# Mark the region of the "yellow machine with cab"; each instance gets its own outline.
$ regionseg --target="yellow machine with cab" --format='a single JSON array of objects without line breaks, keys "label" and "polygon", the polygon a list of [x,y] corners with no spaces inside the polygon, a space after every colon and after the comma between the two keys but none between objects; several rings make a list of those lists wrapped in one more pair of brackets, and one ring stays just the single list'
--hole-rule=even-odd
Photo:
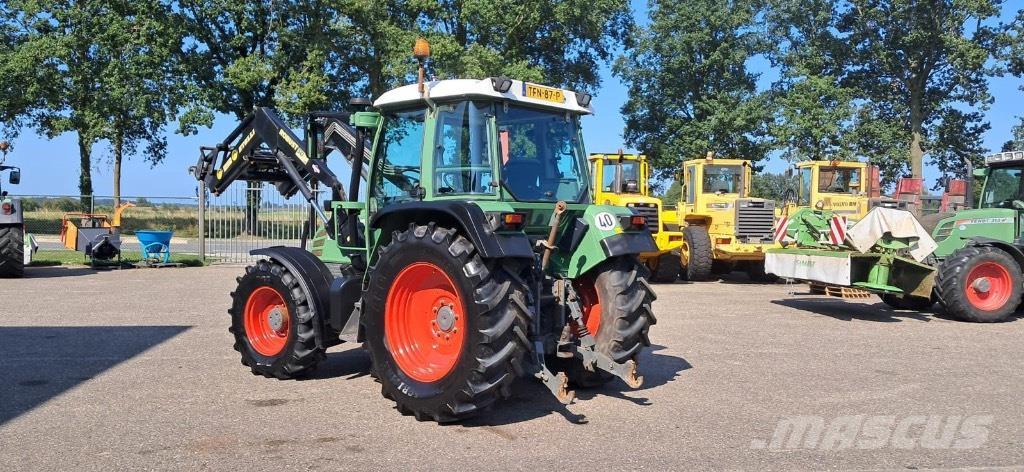
[{"label": "yellow machine with cab", "polygon": [[653,282],[670,283],[677,279],[681,269],[677,250],[682,244],[683,237],[673,211],[670,218],[663,218],[670,213],[663,211],[661,199],[649,195],[650,168],[645,156],[637,154],[624,154],[621,150],[615,154],[589,154],[592,179],[592,192],[595,204],[610,205],[630,208],[636,213],[646,217],[648,229],[654,238],[659,251],[640,254],[640,259],[651,270]]},{"label": "yellow machine with cab", "polygon": [[861,220],[874,206],[883,204],[878,181],[877,168],[868,163],[855,161],[805,161],[795,164],[798,176],[798,182],[795,194],[786,198],[786,214],[790,213],[797,208],[808,208],[812,207],[828,211],[846,218],[850,223]]},{"label": "yellow machine with cab", "polygon": [[705,159],[696,159],[683,162],[681,179],[682,193],[677,207],[678,221],[682,221],[684,241],[679,250],[683,276],[692,281],[707,280],[714,274],[744,269],[753,280],[766,281],[772,278],[764,273],[765,250],[775,246],[773,235],[776,205],[774,201],[750,197],[752,174],[750,161],[741,159],[718,159],[710,152]]}]

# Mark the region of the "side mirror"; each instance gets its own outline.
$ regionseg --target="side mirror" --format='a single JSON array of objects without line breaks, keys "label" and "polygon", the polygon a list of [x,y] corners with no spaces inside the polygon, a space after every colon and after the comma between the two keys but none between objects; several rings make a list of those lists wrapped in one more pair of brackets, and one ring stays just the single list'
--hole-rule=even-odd
[{"label": "side mirror", "polygon": [[20,169],[11,170],[11,171],[9,175],[9,180],[10,184],[16,185],[20,183],[21,174],[20,173]]},{"label": "side mirror", "polygon": [[785,173],[785,177],[788,179],[793,177],[793,168],[790,167],[786,169]]},{"label": "side mirror", "polygon": [[974,169],[972,173],[974,177],[982,178],[986,177],[988,172],[988,168],[976,168],[978,169]]}]

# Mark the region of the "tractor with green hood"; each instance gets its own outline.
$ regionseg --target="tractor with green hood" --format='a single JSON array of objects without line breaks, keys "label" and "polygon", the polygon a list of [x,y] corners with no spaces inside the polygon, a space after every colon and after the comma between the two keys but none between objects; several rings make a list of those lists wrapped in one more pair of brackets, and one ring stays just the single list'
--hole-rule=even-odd
[{"label": "tractor with green hood", "polygon": [[[499,77],[426,81],[421,67],[430,49],[420,40],[415,51],[421,65],[419,82],[386,92],[374,100],[352,99],[349,110],[309,114],[301,139],[272,109],[259,108],[219,145],[203,148],[194,174],[215,195],[237,180],[270,182],[285,196],[300,194],[309,201],[317,223],[308,227],[308,247],[274,247],[252,251],[263,258],[245,270],[232,294],[230,331],[242,361],[255,374],[281,379],[304,376],[324,360],[326,349],[344,342],[360,342],[369,353],[372,373],[399,412],[424,420],[446,422],[467,418],[509,396],[516,377],[537,378],[564,404],[574,401],[572,386],[596,386],[617,379],[634,388],[642,384],[636,362],[655,320],[651,305],[655,297],[637,255],[657,250],[644,217],[624,207],[591,205],[587,160],[579,119],[591,112],[589,94]],[[327,156],[337,150],[351,167],[347,187],[328,165]],[[326,202],[318,202],[318,191],[331,194]]]},{"label": "tractor with green hood", "polygon": [[[997,322],[1009,319],[1020,305],[1024,288],[1024,177],[1024,151],[1013,151],[987,156],[986,167],[972,170],[968,164],[967,174],[984,180],[977,205],[970,202],[973,190],[967,189],[967,206],[976,208],[958,211],[940,220],[929,235],[909,212],[878,207],[847,231],[832,212],[822,209],[802,209],[781,223],[777,237],[784,247],[769,250],[768,265],[774,274],[787,278],[865,290],[877,294],[893,308],[923,310],[938,302],[956,319],[977,322]],[[866,242],[856,236],[873,235],[878,236]]]}]

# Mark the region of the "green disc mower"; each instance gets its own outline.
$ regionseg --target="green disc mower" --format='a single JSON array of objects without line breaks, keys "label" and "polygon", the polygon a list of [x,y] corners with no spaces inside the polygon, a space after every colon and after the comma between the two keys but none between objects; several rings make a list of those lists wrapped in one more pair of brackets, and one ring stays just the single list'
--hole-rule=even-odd
[{"label": "green disc mower", "polygon": [[[957,211],[942,218],[929,235],[910,213],[891,209],[877,208],[847,231],[844,222],[828,210],[802,209],[781,220],[778,237],[784,247],[769,250],[767,264],[771,272],[782,277],[834,286],[855,288],[878,294],[884,302],[897,309],[925,310],[938,301],[952,317],[965,321],[994,322],[1008,320],[1020,305],[1023,291],[1024,237],[1024,151],[999,153],[986,158],[986,167],[967,172],[984,181],[977,208]],[[967,190],[968,199],[974,192]]]}]

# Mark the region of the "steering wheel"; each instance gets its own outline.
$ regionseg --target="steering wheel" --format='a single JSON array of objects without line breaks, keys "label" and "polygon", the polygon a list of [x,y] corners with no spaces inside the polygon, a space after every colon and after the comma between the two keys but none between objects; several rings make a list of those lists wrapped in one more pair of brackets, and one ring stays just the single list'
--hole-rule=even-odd
[{"label": "steering wheel", "polygon": [[782,197],[782,201],[784,205],[791,203],[795,203],[797,199],[795,190],[791,188],[787,188],[784,192]]}]

